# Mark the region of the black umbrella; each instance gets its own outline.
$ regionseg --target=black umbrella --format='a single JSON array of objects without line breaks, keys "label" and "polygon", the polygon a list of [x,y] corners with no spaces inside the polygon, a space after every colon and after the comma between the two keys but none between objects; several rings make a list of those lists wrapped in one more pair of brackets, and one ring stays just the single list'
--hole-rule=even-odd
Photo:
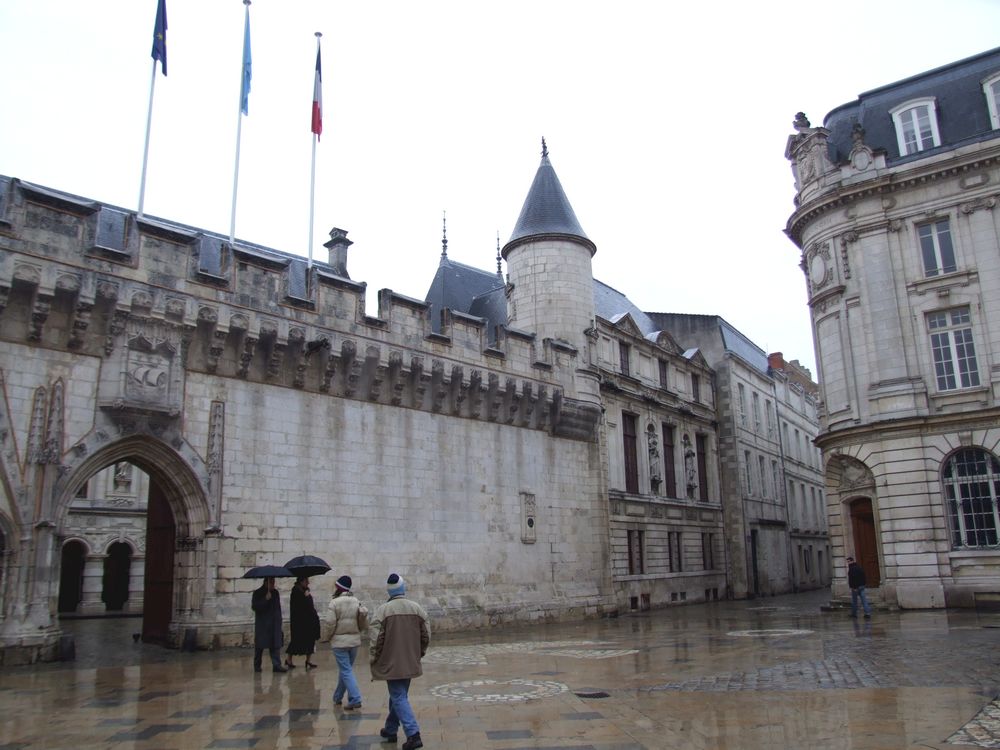
[{"label": "black umbrella", "polygon": [[327,564],[324,560],[318,557],[310,555],[303,555],[291,559],[286,563],[285,568],[292,572],[296,576],[305,576],[309,577],[324,574],[331,570],[331,566]]},{"label": "black umbrella", "polygon": [[263,565],[254,567],[246,571],[242,577],[249,579],[255,578],[282,577],[295,577],[296,574],[291,571],[286,567],[271,565]]}]

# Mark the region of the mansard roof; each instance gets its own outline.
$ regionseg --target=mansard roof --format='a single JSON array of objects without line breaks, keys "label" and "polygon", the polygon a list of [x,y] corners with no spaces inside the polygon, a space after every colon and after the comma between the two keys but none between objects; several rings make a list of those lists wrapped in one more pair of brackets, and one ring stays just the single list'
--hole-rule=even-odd
[{"label": "mansard roof", "polygon": [[589,248],[592,255],[597,248],[584,232],[553,168],[543,142],[543,155],[533,182],[524,203],[510,239],[501,253],[505,259],[510,248],[530,238],[550,236],[558,236],[575,239]]},{"label": "mansard roof", "polygon": [[624,314],[628,314],[645,337],[659,329],[649,316],[628,299],[625,295],[608,285],[594,278],[593,282],[595,311],[598,316],[613,323]]},{"label": "mansard roof", "polygon": [[[846,162],[853,148],[852,131],[857,123],[864,129],[864,143],[875,151],[884,150],[889,161],[918,159],[963,145],[1000,136],[1000,130],[993,130],[987,105],[983,92],[983,80],[1000,71],[1000,47],[860,94],[857,100],[835,108],[824,118],[824,127],[830,131],[829,156],[834,163]],[[895,127],[890,110],[909,101],[924,98],[934,98],[941,145],[906,156],[900,156]]]},{"label": "mansard roof", "polygon": [[656,325],[670,332],[674,338],[685,346],[695,345],[704,355],[709,364],[714,367],[721,361],[724,355],[731,354],[738,356],[751,367],[765,375],[769,375],[769,363],[765,352],[723,318],[717,315],[666,313],[650,312],[649,316]]}]

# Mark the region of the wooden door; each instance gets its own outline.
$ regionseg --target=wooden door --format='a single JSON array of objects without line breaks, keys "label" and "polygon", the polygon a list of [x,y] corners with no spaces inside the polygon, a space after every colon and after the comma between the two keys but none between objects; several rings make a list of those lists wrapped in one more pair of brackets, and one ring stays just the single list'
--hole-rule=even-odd
[{"label": "wooden door", "polygon": [[150,476],[147,515],[146,557],[144,580],[144,594],[142,638],[144,642],[165,643],[168,636],[169,626],[173,613],[174,554],[176,533],[174,518],[168,503],[157,481]]},{"label": "wooden door", "polygon": [[851,518],[854,542],[854,556],[864,571],[868,587],[874,588],[880,586],[881,580],[877,549],[877,539],[871,502],[870,498],[862,498],[851,503]]}]

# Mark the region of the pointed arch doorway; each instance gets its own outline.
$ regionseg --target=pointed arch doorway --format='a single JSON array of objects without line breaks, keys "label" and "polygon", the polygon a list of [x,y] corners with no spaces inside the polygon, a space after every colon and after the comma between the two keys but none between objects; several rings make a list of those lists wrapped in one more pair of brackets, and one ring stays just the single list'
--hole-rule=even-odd
[{"label": "pointed arch doorway", "polygon": [[880,568],[878,560],[877,539],[872,503],[870,498],[864,497],[850,501],[850,516],[854,547],[854,556],[864,571],[868,588],[877,588],[881,582]]},{"label": "pointed arch doorway", "polygon": [[65,534],[72,499],[91,477],[107,467],[124,463],[132,464],[149,478],[145,517],[145,565],[140,578],[138,569],[133,583],[143,586],[141,638],[146,642],[175,646],[184,619],[199,615],[205,594],[205,571],[204,544],[209,515],[206,491],[208,474],[199,456],[178,436],[166,443],[158,435],[136,434],[108,444],[106,433],[95,431],[85,438],[83,447],[70,453],[76,460],[67,465],[66,480],[59,488],[60,530]]}]

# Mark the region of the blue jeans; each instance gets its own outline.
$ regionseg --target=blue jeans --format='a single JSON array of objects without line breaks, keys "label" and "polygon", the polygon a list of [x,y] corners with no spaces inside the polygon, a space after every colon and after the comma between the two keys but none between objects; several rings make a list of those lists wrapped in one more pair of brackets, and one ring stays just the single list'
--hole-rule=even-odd
[{"label": "blue jeans", "polygon": [[851,617],[857,617],[857,611],[858,599],[860,598],[865,616],[870,616],[871,610],[866,594],[866,586],[860,586],[851,590]]},{"label": "blue jeans", "polygon": [[333,695],[334,703],[341,702],[346,691],[348,699],[348,705],[360,705],[362,701],[359,687],[353,672],[353,667],[358,651],[358,647],[351,647],[347,648],[333,648],[333,654],[338,666],[339,674],[337,685]]},{"label": "blue jeans", "polygon": [[408,692],[411,680],[407,679],[387,680],[387,686],[389,697],[389,710],[384,729],[388,734],[396,734],[401,723],[407,738],[419,732],[419,728],[408,699]]}]

